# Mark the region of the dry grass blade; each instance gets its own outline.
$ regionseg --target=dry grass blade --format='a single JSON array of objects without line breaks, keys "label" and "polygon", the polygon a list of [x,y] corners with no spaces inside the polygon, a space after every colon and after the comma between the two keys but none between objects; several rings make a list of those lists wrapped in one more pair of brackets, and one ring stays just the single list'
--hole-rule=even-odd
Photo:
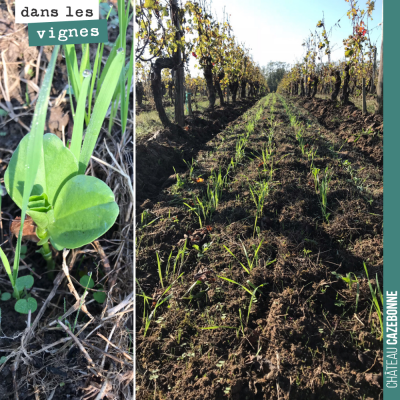
[{"label": "dry grass blade", "polygon": [[87,360],[92,367],[96,366],[95,365],[93,361],[89,355],[86,350],[82,345],[78,338],[71,332],[69,328],[60,321],[57,322],[60,324],[60,325],[73,340],[74,340],[78,347],[84,355]]},{"label": "dry grass blade", "polygon": [[69,252],[69,250],[64,249],[63,254],[63,261],[62,265],[63,271],[68,280],[68,287],[71,292],[74,296],[76,300],[76,305],[81,308],[84,313],[88,315],[88,316],[92,321],[93,317],[87,309],[86,305],[84,303],[85,297],[87,296],[88,292],[86,291],[81,299],[75,288],[73,284],[70,276],[68,267],[66,263],[66,258]]},{"label": "dry grass blade", "polygon": [[128,365],[126,366],[132,367],[132,363],[129,363],[117,358],[117,357],[114,356],[95,346],[94,346],[89,343],[85,341],[82,341],[83,345],[89,348],[98,352],[99,352],[107,357],[112,359],[117,362],[121,364]]},{"label": "dry grass blade", "polygon": [[130,195],[132,199],[133,202],[134,200],[134,194],[132,182],[130,177],[129,176],[118,163],[115,158],[114,156],[109,149],[106,143],[104,141],[104,145],[107,150],[108,153],[114,162],[116,166],[117,167],[114,167],[106,162],[96,157],[92,156],[91,157],[91,158],[100,163],[112,169],[122,175],[126,180],[129,187]]},{"label": "dry grass blade", "polygon": [[126,297],[123,301],[116,306],[108,310],[107,313],[108,317],[110,317],[114,315],[118,312],[124,308],[129,305],[131,305],[131,301],[133,298],[133,293],[132,293]]},{"label": "dry grass blade", "polygon": [[110,345],[116,349],[124,355],[128,360],[133,361],[133,358],[130,356],[125,352],[112,343],[112,342],[101,334],[99,333],[97,333],[97,335],[107,342]]}]

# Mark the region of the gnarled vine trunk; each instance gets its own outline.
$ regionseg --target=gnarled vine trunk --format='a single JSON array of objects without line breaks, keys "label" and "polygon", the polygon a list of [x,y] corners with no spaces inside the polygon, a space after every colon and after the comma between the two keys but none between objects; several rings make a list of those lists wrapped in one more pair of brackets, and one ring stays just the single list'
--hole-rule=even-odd
[{"label": "gnarled vine trunk", "polygon": [[206,64],[204,67],[204,78],[205,78],[208,91],[209,109],[213,109],[215,105],[216,96],[215,91],[213,80],[212,67],[211,60],[207,60]]},{"label": "gnarled vine trunk", "polygon": [[313,79],[313,90],[311,94],[311,98],[314,98],[317,92],[319,80],[318,76],[314,76]]},{"label": "gnarled vine trunk", "polygon": [[333,91],[331,95],[331,100],[336,101],[337,99],[337,97],[340,91],[341,81],[340,71],[336,71],[331,75],[335,77],[335,86]]},{"label": "gnarled vine trunk", "polygon": [[167,68],[172,69],[174,66],[174,62],[172,58],[158,58],[152,65],[151,83],[151,87],[156,108],[160,119],[164,127],[168,127],[171,123],[165,111],[164,107],[162,103],[162,98],[163,94],[162,83],[161,77],[163,68]]},{"label": "gnarled vine trunk", "polygon": [[169,92],[169,97],[172,105],[176,104],[174,102],[174,94],[173,96],[174,90],[173,92],[174,87],[173,80],[171,80],[169,84],[168,90]]},{"label": "gnarled vine trunk", "polygon": [[311,77],[308,78],[310,78],[307,84],[308,88],[307,89],[307,97],[311,97],[311,89],[312,81]]},{"label": "gnarled vine trunk", "polygon": [[144,93],[144,89],[143,84],[140,80],[139,82],[137,82],[135,86],[136,88],[136,97],[138,105],[141,106],[142,104]]},{"label": "gnarled vine trunk", "polygon": [[350,65],[347,64],[344,69],[345,74],[342,91],[341,98],[340,98],[342,106],[343,105],[347,105],[349,100],[349,88],[350,76],[349,72],[350,68]]},{"label": "gnarled vine trunk", "polygon": [[300,96],[304,96],[305,94],[304,79],[305,78],[301,78],[300,83],[300,87],[301,91],[300,92]]},{"label": "gnarled vine trunk", "polygon": [[239,89],[239,85],[238,81],[236,81],[230,84],[229,83],[229,88],[232,95],[232,101],[233,103],[236,102],[238,87]]},{"label": "gnarled vine trunk", "polygon": [[241,98],[245,98],[246,96],[246,87],[247,83],[246,80],[242,80],[241,83]]},{"label": "gnarled vine trunk", "polygon": [[221,106],[225,105],[225,102],[223,93],[221,87],[220,82],[224,77],[225,74],[222,71],[218,76],[217,80],[216,78],[215,81],[215,87],[217,91],[218,95],[220,99],[220,104]]}]

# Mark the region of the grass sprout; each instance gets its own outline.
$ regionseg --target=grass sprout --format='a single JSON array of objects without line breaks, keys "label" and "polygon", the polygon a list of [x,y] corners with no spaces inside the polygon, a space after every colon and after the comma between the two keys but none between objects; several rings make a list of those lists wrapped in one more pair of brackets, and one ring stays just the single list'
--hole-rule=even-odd
[{"label": "grass sprout", "polygon": [[370,306],[374,308],[377,313],[379,319],[381,331],[380,341],[381,339],[382,341],[384,329],[383,324],[383,312],[382,312],[384,305],[384,300],[382,292],[379,283],[377,273],[376,276],[376,282],[377,288],[373,289],[372,286],[371,282],[369,278],[367,267],[364,261],[364,263],[363,263],[367,278],[372,298],[372,306]]},{"label": "grass sprout", "polygon": [[227,246],[223,246],[228,252],[230,254],[236,259],[245,271],[249,274],[250,274],[254,266],[258,259],[258,253],[260,249],[263,242],[262,240],[261,240],[256,250],[255,251],[253,258],[251,260],[246,249],[242,242],[241,242],[246,259],[247,263],[247,267],[242,263],[238,260],[238,259]]},{"label": "grass sprout", "polygon": [[327,213],[327,195],[330,189],[329,186],[332,176],[331,170],[330,172],[328,165],[325,169],[324,174],[320,174],[320,169],[314,167],[312,170],[312,174],[313,174],[316,193],[319,195],[319,198],[323,215],[327,222],[329,218],[330,213]]}]

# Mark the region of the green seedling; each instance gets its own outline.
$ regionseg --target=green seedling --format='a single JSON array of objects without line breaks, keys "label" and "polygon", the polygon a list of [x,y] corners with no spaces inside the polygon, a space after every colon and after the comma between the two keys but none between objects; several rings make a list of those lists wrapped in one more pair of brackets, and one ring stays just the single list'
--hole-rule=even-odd
[{"label": "green seedling", "polygon": [[241,162],[241,161],[244,157],[245,152],[245,148],[247,141],[247,139],[243,136],[239,138],[239,139],[236,143],[235,161],[235,165]]},{"label": "green seedling", "polygon": [[[363,186],[367,178],[364,179],[360,178],[356,175],[356,171],[353,170],[351,162],[345,159],[342,163],[343,166],[350,175],[352,180],[354,184],[360,192],[362,192],[366,190]],[[361,172],[363,168],[359,170]]]},{"label": "green seedling", "polygon": [[191,162],[186,162],[188,161],[183,160],[188,167],[189,169],[189,178],[191,179],[193,178],[193,174],[196,163],[196,160],[193,160],[193,157]]},{"label": "green seedling", "polygon": [[[22,314],[27,314],[30,312],[34,313],[37,309],[37,300],[29,295],[27,290],[31,289],[34,283],[34,278],[30,275],[19,277],[14,280],[14,277],[8,260],[5,254],[0,247],[0,257],[2,261],[5,268],[7,274],[13,287],[13,297],[17,299],[17,301],[14,307],[15,311]],[[0,296],[2,301],[8,301],[12,296],[8,293],[4,293]]]},{"label": "green seedling", "polygon": [[175,275],[176,267],[180,259],[180,263],[178,275],[179,275],[182,268],[185,262],[185,256],[187,253],[187,240],[185,240],[183,248],[179,249],[178,252],[178,253],[175,259],[173,270],[173,274]]},{"label": "green seedling", "polygon": [[376,282],[377,288],[373,289],[372,286],[371,282],[369,278],[368,271],[365,262],[363,263],[367,278],[372,298],[372,301],[371,312],[373,307],[377,313],[379,320],[381,329],[381,333],[380,340],[382,340],[383,336],[384,329],[383,324],[383,315],[382,311],[384,307],[384,300],[382,292],[379,283],[377,273],[376,276]]},{"label": "green seedling", "polygon": [[[114,223],[119,212],[118,207],[114,200],[114,195],[110,188],[102,181],[94,177],[79,174],[79,163],[75,156],[68,148],[64,147],[62,142],[56,135],[46,134],[43,138],[43,152],[38,156],[39,166],[29,201],[27,211],[37,225],[37,235],[41,241],[39,243],[42,247],[42,253],[46,260],[51,259],[51,252],[48,246],[48,239],[57,250],[78,248],[93,241],[106,232]],[[29,150],[29,133],[21,141],[12,157],[5,175],[5,182],[8,193],[17,205],[22,208],[23,193],[22,189],[25,183],[26,157]]]},{"label": "green seedling", "polygon": [[[204,210],[204,207],[201,207],[202,204],[198,197],[196,198],[197,204],[194,200],[193,202],[194,206],[192,206],[186,203],[182,203],[187,207],[188,207],[189,211],[194,213],[197,217],[199,221],[200,228],[204,227],[203,226],[201,216],[201,211]],[[204,211],[203,214],[204,216]]]},{"label": "green seedling", "polygon": [[96,289],[96,291],[93,291],[93,297],[95,301],[101,304],[104,303],[106,297],[106,293],[102,291],[99,291],[103,288],[102,286],[98,284],[96,285],[91,276],[93,274],[89,273],[87,274],[89,275],[83,275],[80,279],[80,283],[85,289],[84,296],[88,290],[89,289]]},{"label": "green seedling", "polygon": [[0,300],[2,301],[6,301],[10,300],[12,296],[11,294],[7,292],[1,293],[1,290],[0,292]]},{"label": "green seedling", "polygon": [[314,150],[313,146],[312,148],[308,150],[306,154],[307,154],[308,161],[312,160],[311,161],[310,165],[310,169],[311,171],[314,167],[314,164],[313,164],[315,156],[316,156],[317,150]]},{"label": "green seedling", "polygon": [[[172,298],[173,295],[171,294],[167,296],[164,296],[167,294],[174,284],[184,273],[183,273],[178,276],[178,278],[166,289],[165,289],[161,296],[158,299],[155,305],[153,310],[147,318],[145,316],[144,337],[145,337],[147,333],[148,329],[153,318],[155,317],[157,309],[164,303],[168,301]],[[147,299],[149,299],[148,296]]]},{"label": "green seedling", "polygon": [[[20,258],[23,227],[29,204],[31,193],[34,186],[35,180],[40,164],[40,157],[37,156],[43,153],[43,134],[47,109],[50,93],[50,89],[59,47],[55,46],[53,53],[46,72],[38,98],[35,112],[33,118],[31,131],[27,136],[27,146],[30,152],[27,152],[23,161],[24,167],[20,177],[21,181],[16,183],[20,194],[21,220],[21,224],[16,247],[14,259],[13,270],[12,271],[5,253],[0,248],[0,255],[4,266],[13,288],[13,294],[16,299],[18,304],[26,306],[31,311],[36,310],[37,305],[35,300],[26,296],[21,300],[21,291],[17,284]],[[16,311],[24,311],[19,306]],[[10,165],[6,172],[5,181],[7,175]],[[14,153],[13,157],[17,152],[18,148]],[[18,301],[23,300],[23,302]]]},{"label": "green seedling", "polygon": [[194,244],[191,246],[198,252],[197,255],[198,258],[202,258],[209,249],[211,248],[212,242],[210,243],[205,243],[201,246]]},{"label": "green seedling", "polygon": [[[74,322],[71,331],[74,332],[78,321],[79,314],[85,300],[86,294],[88,290],[94,288],[95,284],[92,278],[91,277],[91,273],[87,274],[89,275],[85,275],[80,278],[80,283],[84,288],[84,292],[80,302]],[[96,301],[102,304],[105,300],[106,294],[103,292],[94,292],[93,296]],[[95,293],[100,293],[98,294]]]},{"label": "green seedling", "polygon": [[305,146],[306,144],[300,130],[299,130],[297,135],[296,136],[297,141],[298,139],[299,146],[301,150],[303,156],[305,153]]},{"label": "green seedling", "polygon": [[319,195],[319,198],[323,215],[327,222],[330,214],[326,212],[327,208],[327,195],[329,191],[329,185],[332,177],[332,173],[330,172],[328,167],[326,167],[323,176],[319,176],[320,169],[316,168],[312,168],[312,173],[314,177],[314,181],[316,193]]},{"label": "green seedling", "polygon": [[356,138],[353,143],[355,144],[360,138],[362,135],[375,136],[375,133],[372,128],[370,128],[367,130],[362,129],[361,133],[359,133],[359,134]]},{"label": "green seedling", "polygon": [[157,260],[158,272],[160,280],[160,282],[163,289],[164,287],[162,275],[161,266],[161,262],[158,252],[156,252]]},{"label": "green seedling", "polygon": [[[8,274],[14,289],[15,298],[20,299],[20,294],[16,286],[20,257],[23,223],[26,215],[30,215],[37,226],[36,233],[40,240],[38,244],[43,247],[38,251],[44,256],[50,270],[54,268],[49,242],[58,250],[65,248],[73,249],[88,244],[103,234],[114,224],[119,212],[113,193],[109,187],[99,179],[84,175],[93,151],[110,103],[124,60],[124,52],[121,48],[117,50],[106,74],[86,130],[85,138],[82,145],[86,98],[88,94],[91,72],[83,70],[81,89],[74,118],[74,127],[70,149],[66,147],[58,137],[52,134],[43,135],[51,83],[59,46],[55,46],[39,95],[32,123],[32,129],[21,141],[14,153],[4,176],[5,186],[10,196],[21,209],[21,226],[17,244],[12,277]],[[33,301],[27,300],[29,306]]]},{"label": "green seedling", "polygon": [[[253,154],[261,163],[262,164],[263,172],[265,173],[269,172],[271,176],[271,171],[273,171],[273,162],[274,158],[273,156],[274,148],[273,150],[272,146],[273,145],[268,142],[265,147],[261,151],[261,156],[258,152],[258,155]],[[269,170],[268,168],[269,165]]]},{"label": "green seedling", "polygon": [[149,226],[159,219],[161,218],[159,217],[158,217],[154,219],[149,222],[148,221],[152,214],[150,213],[148,209],[146,211],[145,209],[141,215],[141,228],[144,228]]},{"label": "green seedling", "polygon": [[291,114],[289,115],[290,125],[295,128],[298,126],[298,122],[296,117],[294,115]]},{"label": "green seedling", "polygon": [[141,225],[143,226],[147,224],[148,219],[151,215],[151,214],[148,209],[147,209],[143,211],[141,215]]},{"label": "green seedling", "polygon": [[212,215],[218,207],[220,201],[222,197],[223,189],[226,184],[229,171],[229,167],[225,176],[222,176],[221,167],[217,173],[213,170],[210,179],[212,183],[207,185],[207,193],[206,197],[208,213],[212,216]]},{"label": "green seedling", "polygon": [[186,182],[182,179],[181,179],[179,175],[176,171],[174,167],[173,167],[177,181],[176,183],[176,187],[179,189],[183,187],[184,187],[185,183]]},{"label": "green seedling", "polygon": [[[347,284],[349,289],[351,289],[353,283],[358,283],[358,281],[357,277],[354,273],[350,272],[345,275],[347,276],[343,276],[339,274],[338,274],[334,271],[332,274],[341,279]],[[354,279],[352,279],[352,274],[354,277]]]},{"label": "green seedling", "polygon": [[[247,262],[247,267],[237,259],[237,258],[228,247],[224,246],[223,246],[228,252],[230,254],[236,259],[245,271],[249,274],[250,274],[253,268],[253,267],[258,260],[258,253],[260,249],[263,242],[262,240],[261,240],[256,250],[255,251],[253,258],[251,260],[250,258],[245,247],[242,242],[241,242],[244,252]],[[269,264],[272,263],[271,261]]]},{"label": "green seedling", "polygon": [[[351,272],[347,273],[345,277],[339,274],[338,274],[334,271],[331,273],[337,277],[337,278],[341,279],[347,284],[349,289],[351,289],[354,282],[355,283],[356,283],[357,292],[356,295],[356,299],[355,312],[357,312],[359,300],[359,291],[360,287],[359,282],[356,275],[355,274]],[[354,277],[354,279],[352,279],[352,274]]]},{"label": "green seedling", "polygon": [[[107,92],[117,85],[117,80],[113,75],[113,71],[121,71],[124,54],[122,49],[116,56],[107,75],[104,80],[106,91],[101,90],[95,105],[91,119],[82,146],[84,108],[91,72],[84,71],[81,92],[75,115],[74,128],[72,137],[71,148],[64,147],[63,143],[56,135],[48,134],[42,136],[42,149],[35,154],[38,165],[27,207],[27,214],[31,216],[37,226],[37,234],[40,240],[39,245],[43,246],[41,252],[49,264],[51,252],[48,246],[48,240],[58,250],[65,248],[75,249],[89,243],[96,239],[107,231],[114,223],[118,215],[119,210],[112,191],[105,183],[94,177],[84,175],[100,131],[110,100],[110,96]],[[11,159],[4,178],[7,190],[14,202],[22,209],[23,200],[23,189],[26,185],[29,153],[33,150],[31,146],[32,131],[22,139]]]},{"label": "green seedling", "polygon": [[[104,87],[106,88],[110,99],[107,104],[107,111],[111,101],[110,119],[108,132],[112,132],[111,131],[119,105],[120,105],[121,123],[121,133],[123,137],[126,130],[129,108],[129,98],[132,87],[133,71],[133,41],[131,55],[129,61],[123,68],[115,69],[113,63],[119,56],[120,50],[126,55],[126,39],[129,23],[133,17],[133,12],[130,13],[131,1],[118,0],[118,10],[119,34],[115,42],[103,68],[102,67],[104,43],[98,44],[95,59],[92,66],[90,62],[90,49],[89,44],[82,44],[82,57],[79,67],[77,58],[75,45],[65,45],[64,50],[68,76],[70,82],[73,90],[73,95],[78,103],[81,92],[87,92],[83,85],[82,74],[84,70],[91,69],[93,70],[92,78],[90,84],[90,94],[87,104],[87,108],[84,113],[84,116],[87,126],[92,118],[92,110],[94,114],[94,111],[92,107],[93,99],[97,102]],[[111,71],[116,81],[115,85],[107,87],[107,77]],[[111,7],[107,15],[107,19],[113,11]]]},{"label": "green seedling", "polygon": [[258,219],[262,217],[262,216],[264,205],[265,200],[269,193],[269,186],[268,182],[259,182],[258,185],[253,186],[249,184],[249,187],[252,197],[257,209],[256,211],[256,215],[254,227],[253,236],[254,237],[256,230],[257,223]]},{"label": "green seedling", "polygon": [[312,251],[308,249],[304,248],[303,251],[304,257],[308,257],[307,256],[312,253]]},{"label": "green seedling", "polygon": [[226,183],[229,171],[229,167],[225,176],[222,176],[221,168],[218,173],[213,170],[207,186],[207,190],[205,194],[201,199],[197,196],[193,201],[193,206],[186,203],[183,203],[190,209],[188,210],[195,213],[199,220],[200,227],[204,226],[203,225],[202,218],[206,224],[207,219],[211,218],[213,214],[217,209],[221,199],[224,187]]},{"label": "green seedling", "polygon": [[138,295],[136,296],[143,297],[144,304],[143,305],[143,320],[147,319],[146,318],[146,307],[150,308],[150,305],[149,300],[152,300],[152,298],[145,295],[145,294],[141,286],[140,285],[139,281],[135,277],[137,286],[141,292],[140,294],[136,294]]},{"label": "green seedling", "polygon": [[[206,282],[204,282],[201,280],[197,280],[197,281],[193,283],[190,287],[184,294],[181,298],[181,300],[194,300],[202,298],[206,294],[209,289],[209,287]],[[192,290],[197,286],[200,285],[204,285],[204,283],[207,287],[207,289],[199,292],[196,294],[192,294]]]},{"label": "green seedling", "polygon": [[[252,304],[257,301],[255,296],[256,292],[260,292],[262,294],[260,288],[268,284],[266,283],[262,284],[256,287],[248,281],[248,283],[254,290],[252,291],[246,287],[231,279],[222,276],[218,276],[218,278],[222,279],[228,282],[235,284],[239,286],[248,293],[249,293],[251,297],[248,309],[246,321],[246,325],[248,325],[249,318],[251,310]],[[242,330],[243,334],[244,333],[243,324],[242,320],[241,309],[239,309],[240,318]]]}]

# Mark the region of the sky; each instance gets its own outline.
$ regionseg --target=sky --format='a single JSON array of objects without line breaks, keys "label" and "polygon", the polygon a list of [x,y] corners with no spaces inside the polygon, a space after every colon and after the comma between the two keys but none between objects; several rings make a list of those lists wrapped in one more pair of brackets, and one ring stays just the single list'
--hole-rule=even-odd
[{"label": "sky", "polygon": [[[279,61],[293,64],[300,60],[304,55],[303,41],[313,32],[317,29],[320,33],[323,28],[316,28],[317,22],[325,16],[325,25],[328,32],[340,19],[339,26],[332,28],[332,34],[328,36],[332,47],[331,58],[332,62],[344,58],[343,40],[352,33],[351,21],[346,15],[350,4],[343,0],[212,0],[211,8],[213,15],[217,15],[218,20],[222,21],[224,6],[226,12],[230,17],[230,22],[235,36],[240,43],[244,42],[253,57],[254,61],[261,66],[267,65],[268,61]],[[369,20],[370,35],[372,43],[377,45],[379,60],[382,26],[378,26],[382,21],[382,0],[376,0],[375,9],[372,16],[373,20]],[[191,59],[189,66],[193,75],[198,75],[198,70],[194,69],[195,60]],[[361,9],[367,9],[366,0],[359,0],[358,4]]]}]

